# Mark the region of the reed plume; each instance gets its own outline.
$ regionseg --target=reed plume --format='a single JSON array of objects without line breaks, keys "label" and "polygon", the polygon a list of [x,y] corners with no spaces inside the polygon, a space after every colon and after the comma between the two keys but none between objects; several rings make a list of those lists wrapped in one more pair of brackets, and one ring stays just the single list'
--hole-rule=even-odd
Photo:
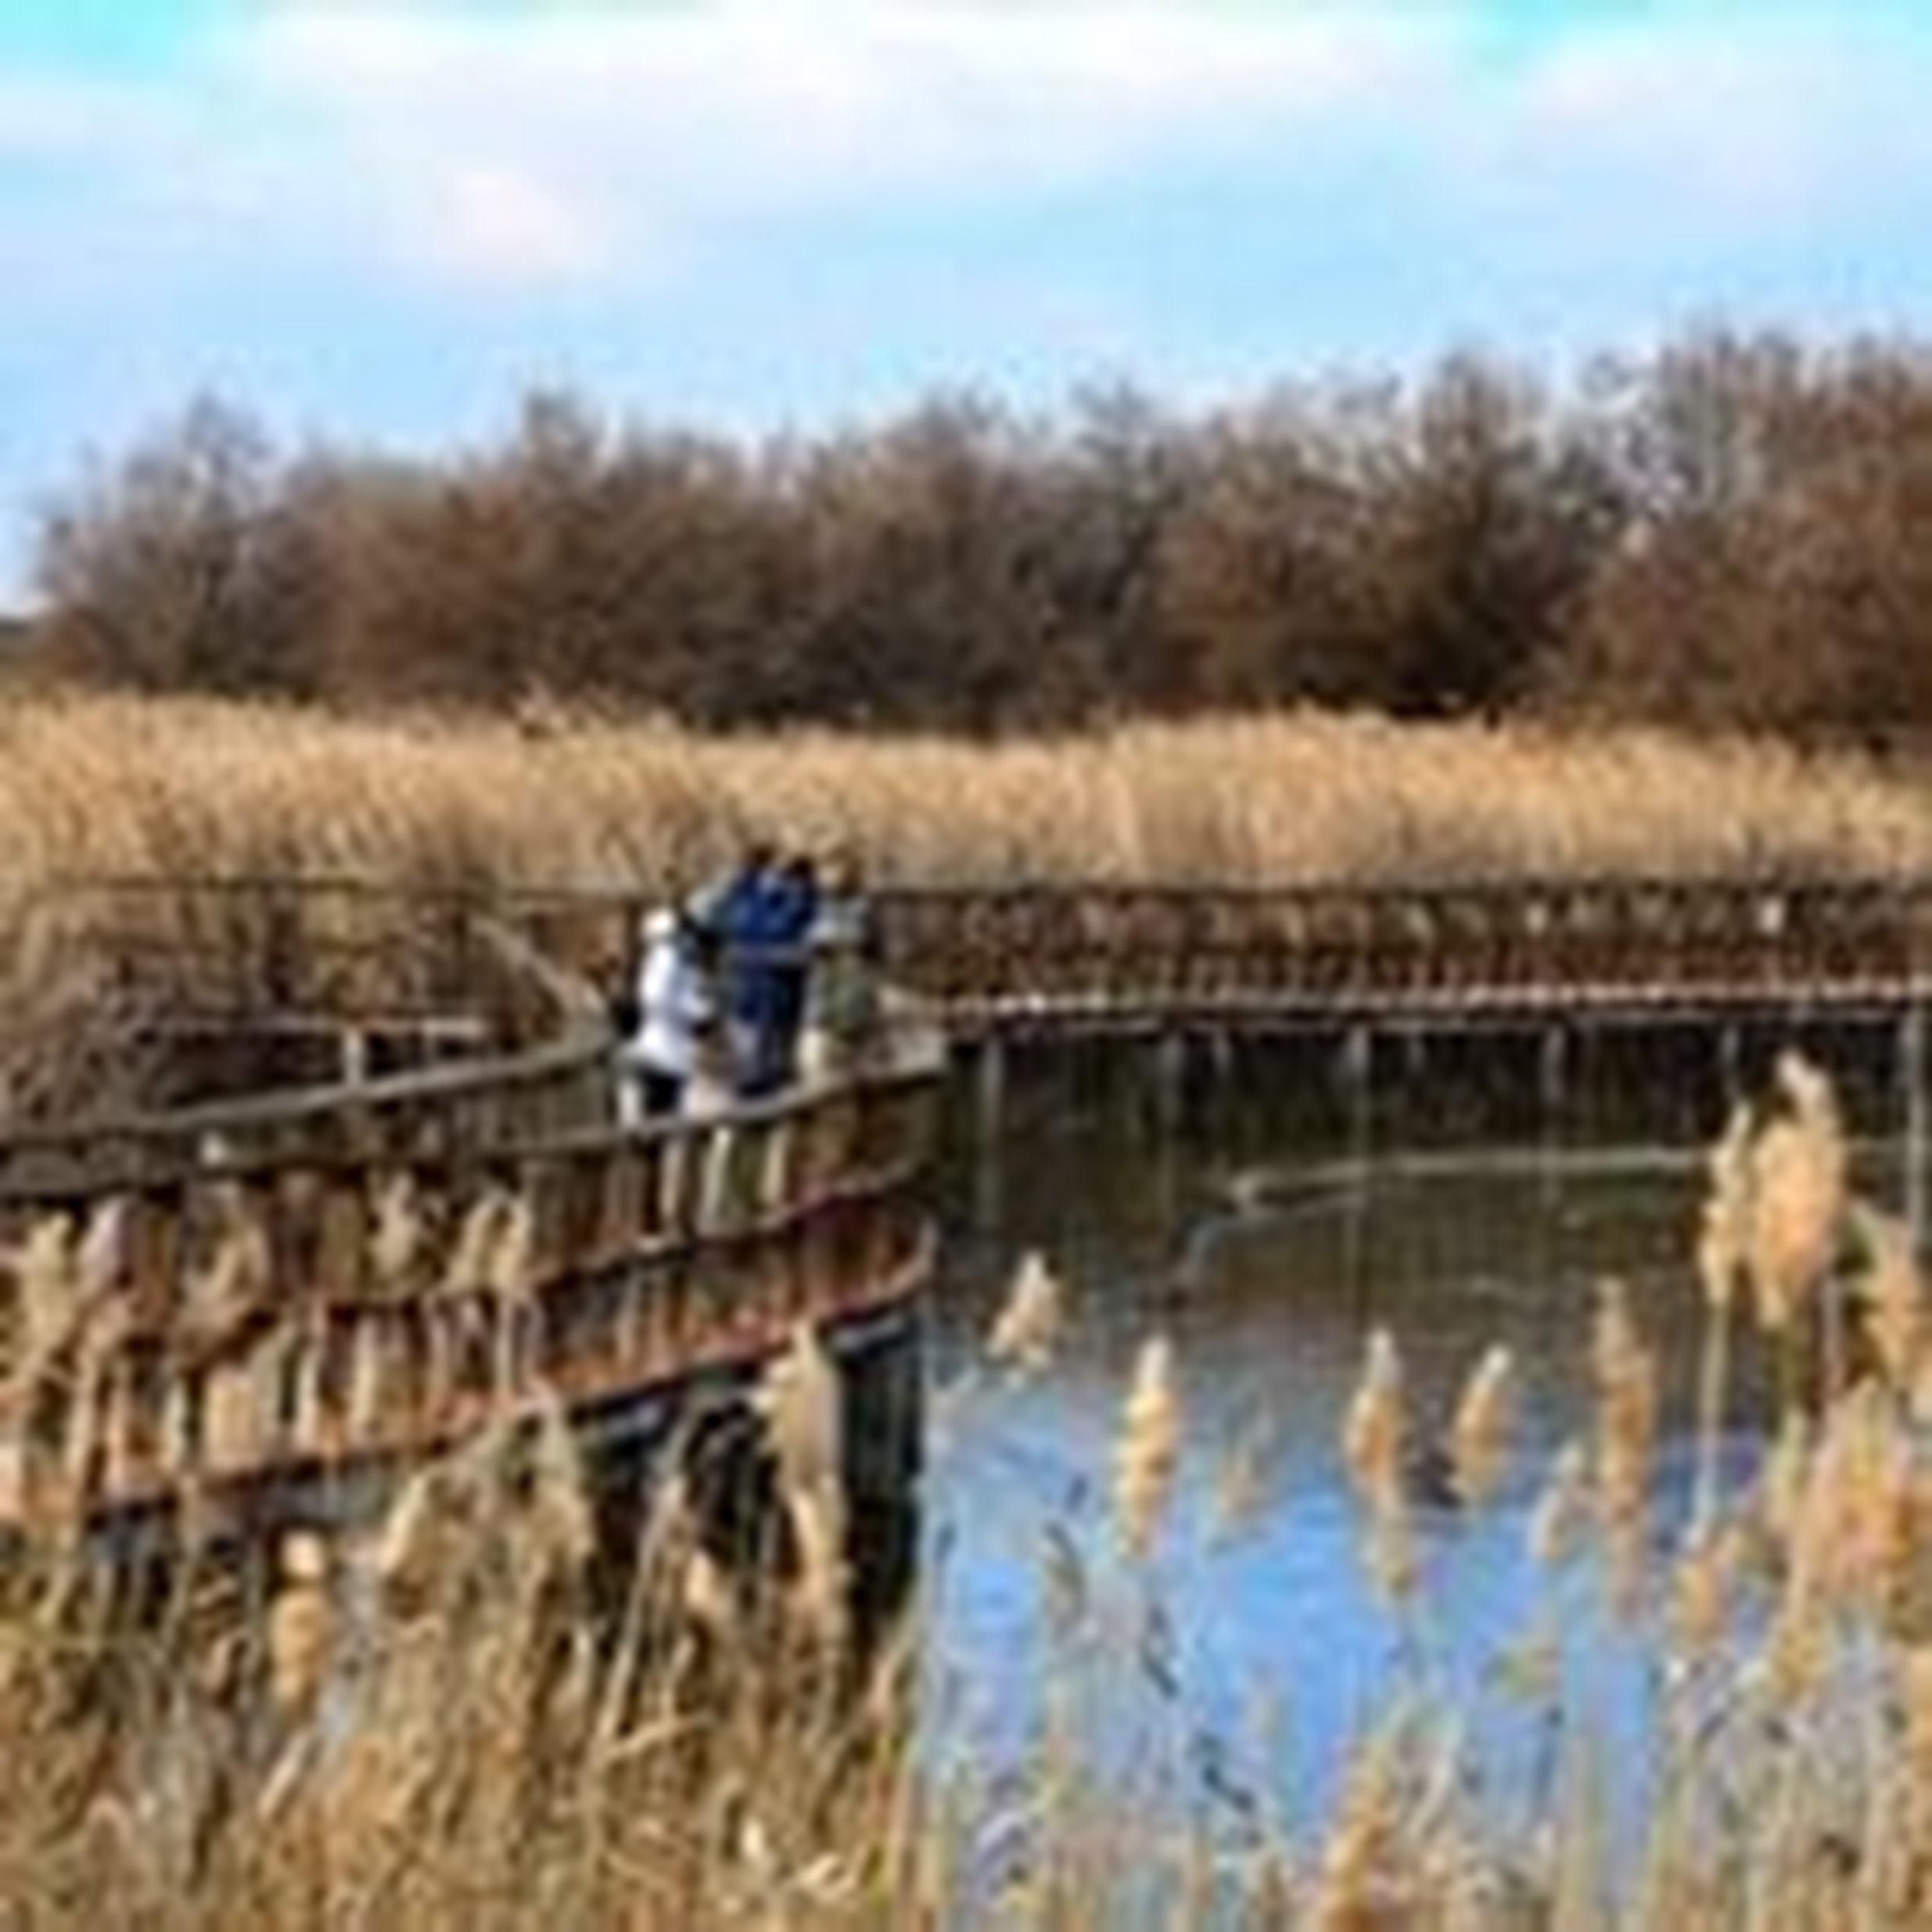
[{"label": "reed plume", "polygon": [[1508,1348],[1495,1345],[1483,1355],[1463,1388],[1450,1427],[1449,1445],[1457,1495],[1471,1506],[1479,1506],[1492,1496],[1506,1471],[1515,1402],[1514,1359]]},{"label": "reed plume", "polygon": [[1603,1284],[1594,1327],[1592,1354],[1596,1409],[1596,1498],[1615,1566],[1626,1584],[1633,1582],[1641,1560],[1657,1423],[1657,1400],[1654,1360],[1639,1337],[1623,1284],[1613,1280]]},{"label": "reed plume", "polygon": [[1114,1445],[1114,1510],[1122,1542],[1133,1554],[1146,1554],[1169,1495],[1181,1443],[1182,1420],[1171,1345],[1164,1335],[1145,1341],[1139,1352]]},{"label": "reed plume", "polygon": [[1925,1338],[1923,1285],[1913,1249],[1910,1230],[1899,1219],[1859,1202],[1853,1208],[1852,1218],[1864,1258],[1862,1294],[1865,1330],[1889,1388],[1909,1399],[1918,1384]]},{"label": "reed plume", "polygon": [[1065,1328],[1066,1295],[1063,1282],[1038,1251],[1029,1250],[1019,1262],[1007,1295],[989,1332],[985,1350],[989,1360],[1029,1374],[1041,1372],[1049,1366]]},{"label": "reed plume", "polygon": [[400,1298],[416,1284],[418,1268],[424,1255],[428,1232],[416,1185],[411,1174],[401,1171],[388,1178],[376,1191],[368,1240],[368,1260],[374,1280],[382,1292]]},{"label": "reed plume", "polygon": [[1346,1413],[1342,1435],[1343,1456],[1365,1514],[1364,1558],[1371,1578],[1385,1599],[1395,1603],[1407,1596],[1416,1580],[1416,1557],[1411,1513],[1403,1478],[1407,1426],[1402,1365],[1393,1336],[1379,1328],[1369,1337],[1363,1374]]},{"label": "reed plume", "polygon": [[65,1213],[41,1216],[31,1223],[23,1237],[1,1257],[12,1284],[13,1337],[9,1362],[10,1378],[21,1386],[36,1378],[72,1338],[79,1316],[79,1289],[75,1266],[75,1237],[73,1222]]},{"label": "reed plume", "polygon": [[1738,1287],[1748,1273],[1753,1223],[1754,1118],[1748,1107],[1740,1102],[1732,1108],[1725,1128],[1708,1158],[1708,1183],[1703,1206],[1697,1248],[1697,1271],[1705,1307],[1698,1389],[1697,1472],[1693,1510],[1693,1543],[1704,1540],[1718,1510],[1718,1453],[1729,1383],[1731,1321]]},{"label": "reed plume", "polygon": [[335,1639],[335,1621],[328,1589],[329,1559],[326,1544],[314,1532],[298,1532],[285,1537],[279,1553],[280,1582],[269,1606],[265,1633],[271,1702],[284,1718],[304,1719],[312,1715],[321,1696]]},{"label": "reed plume", "polygon": [[842,1402],[836,1369],[809,1323],[795,1327],[787,1349],[770,1363],[756,1399],[777,1461],[781,1495],[792,1529],[798,1568],[794,1599],[807,1628],[828,1646],[839,1643],[845,1632],[849,1596],[844,1475]]},{"label": "reed plume", "polygon": [[491,1289],[493,1272],[505,1230],[515,1209],[515,1198],[501,1187],[493,1184],[478,1194],[462,1216],[443,1266],[440,1284],[441,1292],[453,1298],[477,1295]]},{"label": "reed plume", "polygon": [[1672,1639],[1681,1655],[1696,1660],[1717,1651],[1728,1631],[1736,1589],[1748,1557],[1748,1539],[1736,1524],[1712,1524],[1695,1517],[1679,1555],[1672,1581],[1668,1626]]},{"label": "reed plume", "polygon": [[1776,1078],[1786,1111],[1765,1126],[1753,1148],[1749,1200],[1747,1258],[1760,1324],[1770,1334],[1785,1337],[1822,1285],[1837,1257],[1848,1204],[1847,1144],[1838,1108],[1827,1078],[1802,1056],[1788,1050],[1778,1058]]},{"label": "reed plume", "polygon": [[1564,1563],[1577,1546],[1591,1519],[1590,1461],[1588,1449],[1581,1441],[1564,1444],[1554,1457],[1528,1525],[1527,1545],[1532,1559],[1543,1567],[1553,1568]]},{"label": "reed plume", "polygon": [[1747,1104],[1735,1104],[1708,1160],[1708,1183],[1703,1205],[1697,1249],[1697,1270],[1708,1313],[1717,1320],[1728,1316],[1752,1254],[1754,1116]]},{"label": "reed plume", "polygon": [[1341,1438],[1344,1460],[1360,1500],[1370,1506],[1399,1489],[1406,1431],[1406,1408],[1400,1357],[1393,1337],[1387,1329],[1377,1328],[1368,1337],[1363,1374],[1346,1412]]},{"label": "reed plume", "polygon": [[270,1300],[273,1287],[273,1253],[268,1230],[256,1203],[239,1186],[224,1186],[214,1191],[214,1227],[212,1249],[200,1263],[190,1269],[187,1278],[182,1326],[185,1334],[201,1348],[218,1348],[228,1343]]},{"label": "reed plume", "polygon": [[125,1195],[108,1195],[96,1201],[74,1246],[73,1260],[75,1290],[83,1309],[92,1310],[124,1285],[131,1262],[135,1203]]},{"label": "reed plume", "polygon": [[558,1573],[574,1573],[591,1562],[597,1537],[584,1455],[562,1402],[553,1389],[541,1389],[524,1413],[522,1423],[529,1445],[524,1490],[533,1535],[546,1568]]},{"label": "reed plume", "polygon": [[1413,1848],[1405,1827],[1402,1765],[1406,1740],[1401,1726],[1382,1726],[1355,1754],[1348,1764],[1339,1802],[1323,1845],[1309,1907],[1309,1923],[1316,1932],[1382,1932],[1382,1928],[1405,1924],[1416,1904],[1409,1866]]},{"label": "reed plume", "polygon": [[519,1194],[507,1194],[501,1203],[492,1240],[483,1264],[483,1283],[488,1291],[500,1300],[512,1303],[523,1302],[530,1295],[534,1280],[534,1218],[528,1201]]}]

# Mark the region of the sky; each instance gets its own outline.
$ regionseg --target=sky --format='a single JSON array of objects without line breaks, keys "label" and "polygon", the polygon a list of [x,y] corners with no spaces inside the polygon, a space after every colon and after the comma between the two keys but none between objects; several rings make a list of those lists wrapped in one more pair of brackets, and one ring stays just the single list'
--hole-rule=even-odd
[{"label": "sky", "polygon": [[934,389],[980,388],[1022,407],[1050,406],[1086,382],[1129,380],[1187,407],[1251,393],[1280,376],[1415,364],[1453,347],[1482,346],[1553,370],[1693,324],[1932,332],[1932,0],[0,0],[0,603],[27,594],[34,520],[53,496],[206,390],[246,404],[284,438],[450,450],[500,431],[530,387],[566,385],[624,415],[750,435],[874,418]]}]

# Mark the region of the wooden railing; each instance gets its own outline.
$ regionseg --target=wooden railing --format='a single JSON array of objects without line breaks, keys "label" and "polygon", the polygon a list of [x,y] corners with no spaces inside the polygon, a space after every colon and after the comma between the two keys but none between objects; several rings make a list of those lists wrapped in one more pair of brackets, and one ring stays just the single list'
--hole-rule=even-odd
[{"label": "wooden railing", "polygon": [[551,1017],[519,975],[506,974],[484,928],[491,911],[488,893],[449,886],[411,890],[357,876],[189,876],[167,879],[95,876],[56,883],[27,911],[58,941],[82,944],[109,964],[109,984],[192,995],[199,1012],[250,1019],[264,1012],[433,1012],[489,1007],[501,1032],[520,1019],[542,1032]]},{"label": "wooden railing", "polygon": [[[82,1200],[190,1172],[216,1158],[263,1166],[286,1162],[445,1158],[595,1128],[612,1120],[612,1037],[602,997],[577,976],[545,958],[514,928],[467,909],[444,924],[465,962],[479,1025],[494,1036],[493,1050],[386,1077],[354,1079],[150,1111],[84,1112],[57,1122],[16,1128],[0,1137],[0,1199]],[[257,1003],[284,997],[260,972],[261,962],[235,946],[231,931],[213,957],[242,986],[254,985]],[[168,957],[170,974],[192,979],[198,958],[192,937],[181,936]],[[240,889],[228,886],[219,892],[241,918]],[[237,1025],[261,1008],[241,998],[235,1009]],[[112,946],[113,932],[92,943]],[[177,892],[170,904],[192,903]]]},{"label": "wooden railing", "polygon": [[439,1153],[260,1150],[194,1171],[134,1176],[110,1193],[16,1186],[4,1208],[16,1257],[38,1244],[38,1287],[15,1304],[12,1373],[0,1413],[0,1521],[27,1523],[135,1507],[307,1469],[422,1453],[546,1388],[578,1409],[636,1395],[725,1361],[755,1361],[799,1320],[844,1318],[907,1292],[924,1265],[925,1224],[908,1194],[925,1156],[934,1067],[929,1060],[707,1119],[680,1119],[634,1132],[598,1128]]},{"label": "wooden railing", "polygon": [[896,982],[918,989],[952,1031],[1129,1018],[1431,1008],[1746,1002],[1771,998],[1823,1002],[1916,999],[1932,972],[1932,882],[1870,880],[1743,882],[1659,878],[1471,882],[1418,887],[1201,890],[1111,887],[894,893],[882,902],[890,971]]},{"label": "wooden railing", "polygon": [[[1180,888],[1102,884],[882,891],[877,900],[887,977],[950,1032],[1126,1021],[1415,1008],[1477,1011],[1486,1007],[1916,1000],[1932,976],[1932,879],[1899,877],[1765,878],[1556,878],[1401,885]],[[607,989],[631,968],[638,916],[652,900],[648,888],[562,887],[505,891],[484,902],[458,891],[421,897],[420,914],[473,968],[485,923],[514,926],[540,957]],[[204,913],[180,922],[185,932],[234,930]],[[372,889],[331,881],[324,890],[346,894]],[[257,935],[273,926],[254,915]]]},{"label": "wooden railing", "polygon": [[[1119,1016],[1336,1011],[1377,1007],[1751,1000],[1771,997],[1826,1002],[1912,997],[1932,976],[1932,878],[1895,877],[1739,879],[1658,876],[1451,881],[1414,885],[1322,884],[1280,887],[1168,887],[1097,883],[985,888],[885,889],[876,896],[886,979],[951,1032]],[[645,889],[562,887],[507,892],[497,905],[550,956],[608,984],[630,960],[637,919],[652,900]]]},{"label": "wooden railing", "polygon": [[[601,993],[533,943],[523,927],[469,906],[434,908],[433,929],[463,953],[469,993],[514,1040],[548,1016],[547,1036],[442,1068],[159,1112],[79,1119],[0,1137],[0,1234],[13,1281],[0,1395],[0,1524],[111,1517],[425,1453],[548,1391],[580,1412],[769,1354],[798,1321],[846,1321],[908,1295],[925,1272],[928,1233],[911,1188],[924,1163],[941,1053],[923,1032],[886,1041],[853,1078],[799,1088],[772,1101],[625,1129],[616,1119],[614,1043]],[[216,943],[240,989],[286,997],[255,951],[305,914],[294,888],[278,886],[271,919],[233,882],[220,883]],[[191,895],[176,887],[160,922],[135,889],[112,889],[159,938],[152,957],[188,976],[210,928]]]},{"label": "wooden railing", "polygon": [[[1765,878],[1585,876],[1395,885],[1178,888],[1102,883],[882,890],[876,897],[888,979],[955,1029],[1086,1011],[1345,1006],[1353,1002],[1728,997],[1777,992],[1823,998],[1883,997],[1932,977],[1932,879],[1905,877]],[[638,917],[653,901],[649,887],[555,887],[419,895],[418,910],[475,958],[480,921],[514,925],[544,957],[606,989],[630,968]],[[374,889],[330,881],[332,892]]]}]

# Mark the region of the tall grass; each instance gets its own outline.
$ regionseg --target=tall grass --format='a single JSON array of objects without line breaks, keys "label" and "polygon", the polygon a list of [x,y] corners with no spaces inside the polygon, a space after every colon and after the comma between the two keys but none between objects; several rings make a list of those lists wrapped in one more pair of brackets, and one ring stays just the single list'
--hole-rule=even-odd
[{"label": "tall grass", "polygon": [[749,830],[811,846],[854,845],[891,881],[976,882],[1095,877],[1180,882],[1405,879],[1536,871],[1754,872],[1772,867],[1876,872],[1932,864],[1932,785],[1848,759],[1807,759],[1772,743],[1693,742],[1640,731],[1565,736],[1523,725],[1422,727],[1317,713],[1163,726],[989,745],[932,739],[860,739],[807,732],[766,738],[708,738],[660,725],[544,716],[519,720],[334,719],[321,713],[171,701],[73,698],[0,706],[0,911],[45,881],[77,874],[352,871],[403,880],[632,881],[709,869]]},{"label": "tall grass", "polygon": [[[32,1926],[767,1928],[1269,1927],[1330,1932],[1697,1932],[1918,1928],[1932,1921],[1932,1499],[1923,1289],[1893,1223],[1816,1177],[1835,1171],[1835,1122],[1818,1076],[1792,1062],[1775,1099],[1726,1134],[1700,1251],[1682,1290],[1708,1317],[1702,1432],[1722,1427],[1729,1363],[1747,1346],[1790,1350],[1783,1417],[1753,1474],[1704,1477],[1680,1538],[1654,1510],[1655,1359],[1621,1294],[1606,1289],[1590,1349],[1596,1408],[1589,1443],[1560,1454],[1527,1531],[1546,1580],[1506,1694],[1527,1704],[1551,1747],[1527,1783],[1503,1791],[1483,1776],[1483,1700],[1433,1668],[1431,1565],[1407,1533],[1410,1417],[1398,1338],[1377,1332],[1337,1438],[1406,1661],[1386,1708],[1353,1743],[1332,1802],[1314,1815],[1176,1801],[1161,1767],[1193,1759],[1201,1740],[1182,1711],[1137,1740],[1131,1760],[1081,1718],[1083,1686],[1124,1699],[1158,1662],[1164,1517],[1183,1503],[1176,1467],[1216,1448],[1190,1438],[1185,1359],[1158,1334],[1143,1347],[1112,1449],[1113,1535],[1043,1522],[1053,1613],[1033,1743],[998,1768],[957,1762],[920,1744],[914,1627],[856,1681],[846,1664],[837,1368],[808,1333],[772,1368],[759,1400],[795,1557],[781,1590],[717,1569],[677,1482],[664,1486],[629,1557],[617,1609],[592,1607],[593,1527],[568,1430],[545,1405],[413,1478],[379,1532],[359,1546],[290,1539],[259,1612],[209,1569],[180,1576],[161,1623],[131,1639],[78,1552],[55,1550],[10,1583],[0,1646],[0,1898],[7,1923]],[[1454,1478],[1471,1512],[1513,1485],[1514,1370],[1496,1353],[1477,1363],[1449,1430]],[[1061,1295],[1034,1259],[988,1341],[996,1367],[1036,1374],[1059,1338]],[[1642,1665],[1636,1729],[1606,1729],[1593,1670],[1612,1646]]]}]

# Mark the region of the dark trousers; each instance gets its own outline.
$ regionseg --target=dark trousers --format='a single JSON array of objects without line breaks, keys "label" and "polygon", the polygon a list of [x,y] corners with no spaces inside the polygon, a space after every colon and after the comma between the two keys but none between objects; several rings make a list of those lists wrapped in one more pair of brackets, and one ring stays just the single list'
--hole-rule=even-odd
[{"label": "dark trousers", "polygon": [[679,1076],[648,1067],[638,1070],[637,1077],[644,1115],[648,1119],[677,1114],[681,1104],[684,1083]]}]

